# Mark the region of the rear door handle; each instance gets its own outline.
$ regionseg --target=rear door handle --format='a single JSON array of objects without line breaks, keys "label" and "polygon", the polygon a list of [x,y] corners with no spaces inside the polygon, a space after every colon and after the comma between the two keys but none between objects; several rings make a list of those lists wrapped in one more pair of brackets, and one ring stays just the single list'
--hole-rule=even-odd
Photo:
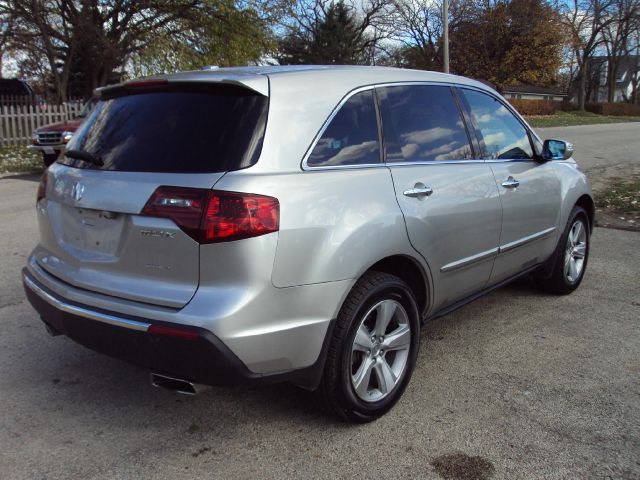
[{"label": "rear door handle", "polygon": [[515,188],[519,186],[520,182],[512,177],[513,176],[509,176],[508,179],[501,183],[502,187],[507,188]]},{"label": "rear door handle", "polygon": [[433,188],[419,184],[418,184],[412,188],[404,191],[403,194],[408,197],[418,198],[426,196],[430,196],[433,192]]}]

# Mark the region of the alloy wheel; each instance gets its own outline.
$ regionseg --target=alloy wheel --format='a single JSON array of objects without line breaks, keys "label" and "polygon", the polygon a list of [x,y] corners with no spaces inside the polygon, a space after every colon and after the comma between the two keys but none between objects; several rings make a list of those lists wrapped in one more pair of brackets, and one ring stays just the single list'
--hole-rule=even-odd
[{"label": "alloy wheel", "polygon": [[565,276],[568,282],[573,284],[579,279],[584,267],[584,264],[587,252],[587,233],[585,225],[581,219],[577,219],[573,224],[569,232],[566,245],[564,263],[564,270]]},{"label": "alloy wheel", "polygon": [[405,309],[397,300],[386,299],[377,303],[366,312],[358,328],[352,345],[351,358],[351,382],[357,397],[366,402],[376,402],[386,397],[400,382],[406,367],[409,357],[412,333],[408,316]]}]

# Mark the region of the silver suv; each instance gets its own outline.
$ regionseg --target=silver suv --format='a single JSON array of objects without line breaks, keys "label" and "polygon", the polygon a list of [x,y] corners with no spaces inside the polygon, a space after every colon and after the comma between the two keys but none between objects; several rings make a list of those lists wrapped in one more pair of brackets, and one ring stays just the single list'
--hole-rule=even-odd
[{"label": "silver suv", "polygon": [[288,381],[317,392],[329,409],[350,421],[371,421],[388,411],[406,389],[416,362],[422,324],[522,275],[531,274],[550,292],[568,294],[580,285],[587,263],[594,207],[587,179],[572,159],[572,145],[556,139],[542,142],[501,96],[484,84],[465,78],[429,72],[372,67],[259,67],[190,72],[126,83],[102,89],[98,105],[67,146],[67,150],[44,175],[36,202],[41,239],[22,274],[27,296],[52,334],[64,334],[87,347],[149,368],[154,384],[193,394],[201,384]]}]

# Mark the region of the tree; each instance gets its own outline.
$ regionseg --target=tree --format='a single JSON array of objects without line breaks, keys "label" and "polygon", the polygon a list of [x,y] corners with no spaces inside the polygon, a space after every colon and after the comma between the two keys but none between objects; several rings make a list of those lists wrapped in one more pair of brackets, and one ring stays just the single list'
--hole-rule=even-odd
[{"label": "tree", "polygon": [[549,85],[555,82],[561,59],[563,38],[557,12],[543,0],[499,0],[492,4],[478,5],[475,11],[470,11],[451,27],[451,69],[456,73],[489,81],[499,88],[512,84],[525,83],[540,85]]},{"label": "tree", "polygon": [[[433,70],[441,70],[443,63],[442,47],[443,43],[443,19],[442,15],[443,9],[442,0],[423,1],[405,0],[394,0],[392,4],[394,8],[387,17],[386,28],[395,43],[401,45],[391,51],[390,58],[392,63],[403,67]],[[473,15],[477,10],[477,4],[472,0],[451,0],[449,7],[449,28],[455,30],[460,22],[473,19]],[[456,52],[451,52],[452,57]]]},{"label": "tree", "polygon": [[608,66],[607,71],[607,101],[612,103],[615,99],[615,93],[617,84],[618,70],[620,60],[624,57],[630,55],[632,49],[635,45],[632,46],[630,41],[633,35],[637,35],[640,28],[640,2],[637,0],[613,0],[605,12],[602,30],[603,42],[606,50]]},{"label": "tree", "polygon": [[410,0],[396,0],[392,3],[394,7],[393,13],[388,17],[387,26],[393,33],[393,37],[401,46],[394,51],[394,55],[399,66],[431,70],[440,70],[442,66],[441,39],[442,33],[442,6],[440,2],[417,2]]},{"label": "tree", "polygon": [[383,31],[377,28],[382,25],[381,19],[387,8],[386,2],[379,0],[361,6],[363,14],[358,14],[354,5],[350,5],[341,0],[337,2],[321,0],[313,0],[309,3],[304,0],[297,5],[286,28],[288,32],[280,41],[276,57],[281,64],[368,64],[374,62],[375,48],[383,36]]},{"label": "tree", "polygon": [[86,79],[85,97],[97,86],[105,85],[116,70],[123,67],[128,56],[133,52],[139,51],[156,39],[159,33],[175,33],[178,26],[175,20],[189,16],[192,7],[199,5],[199,0],[163,1],[142,0],[138,1],[66,0],[8,0],[0,4],[0,15],[8,15],[15,20],[15,31],[12,41],[14,48],[25,53],[29,65],[45,63],[57,98],[62,101],[66,100],[73,69],[82,65]]},{"label": "tree", "polygon": [[612,0],[573,0],[561,4],[561,22],[568,34],[568,41],[573,51],[577,65],[576,77],[578,104],[580,110],[584,110],[586,101],[586,92],[589,62],[594,53],[600,46],[603,40],[602,31],[611,22],[611,18],[606,18],[604,14]]},{"label": "tree", "polygon": [[3,61],[5,52],[8,45],[9,47],[10,40],[14,33],[14,20],[13,16],[5,14],[0,14],[0,78],[2,77]]},{"label": "tree", "polygon": [[254,64],[260,62],[264,56],[275,51],[276,41],[272,28],[282,17],[289,3],[288,0],[274,0],[257,3],[240,3],[233,0],[203,0],[200,4],[192,9],[188,17],[177,21],[180,25],[179,31],[171,35],[163,33],[153,42],[131,56],[130,65],[135,76],[145,75],[200,68],[206,65],[227,66]]}]

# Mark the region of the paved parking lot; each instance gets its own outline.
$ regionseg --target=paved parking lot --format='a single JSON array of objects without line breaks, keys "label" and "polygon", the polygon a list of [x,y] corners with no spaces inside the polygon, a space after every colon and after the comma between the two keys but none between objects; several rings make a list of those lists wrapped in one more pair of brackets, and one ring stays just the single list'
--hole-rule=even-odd
[{"label": "paved parking lot", "polygon": [[0,178],[0,220],[3,244],[0,254],[0,479],[138,478],[439,478],[432,465],[453,462],[443,455],[459,453],[476,458],[480,474],[494,478],[640,478],[640,233],[598,229],[594,232],[591,262],[582,287],[570,297],[548,297],[522,282],[503,289],[427,326],[422,335],[423,344],[414,378],[399,405],[380,421],[362,426],[346,426],[325,417],[316,410],[309,394],[286,385],[257,388],[214,389],[196,397],[184,397],[150,387],[146,371],[92,352],[63,337],[50,338],[22,294],[19,271],[37,238],[33,207],[37,182],[34,177]]}]

